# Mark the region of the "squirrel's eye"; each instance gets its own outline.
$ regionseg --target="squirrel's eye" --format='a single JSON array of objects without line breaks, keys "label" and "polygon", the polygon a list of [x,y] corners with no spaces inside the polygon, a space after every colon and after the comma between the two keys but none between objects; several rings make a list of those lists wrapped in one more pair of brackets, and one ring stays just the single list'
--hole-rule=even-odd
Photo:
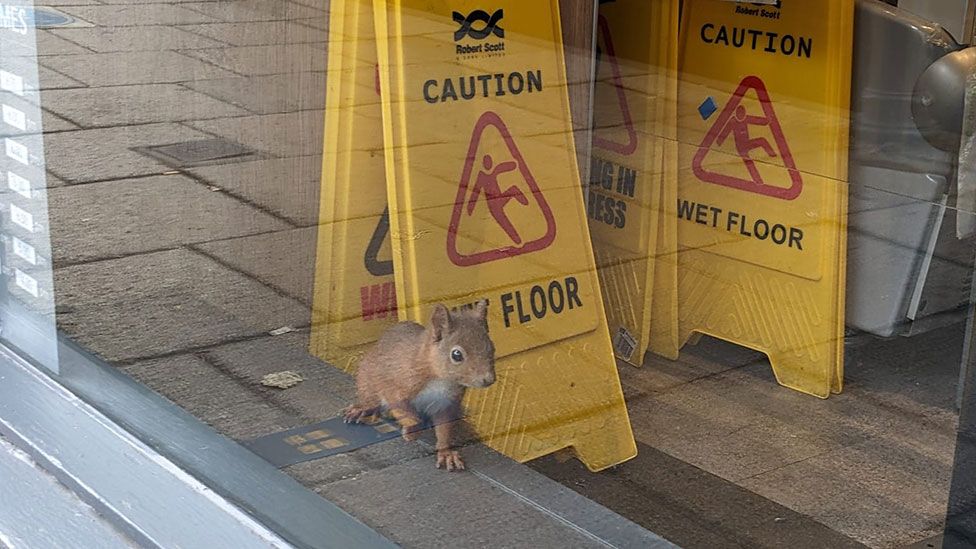
[{"label": "squirrel's eye", "polygon": [[452,361],[456,363],[460,363],[464,360],[464,356],[462,351],[458,348],[454,348],[451,352],[450,356]]}]

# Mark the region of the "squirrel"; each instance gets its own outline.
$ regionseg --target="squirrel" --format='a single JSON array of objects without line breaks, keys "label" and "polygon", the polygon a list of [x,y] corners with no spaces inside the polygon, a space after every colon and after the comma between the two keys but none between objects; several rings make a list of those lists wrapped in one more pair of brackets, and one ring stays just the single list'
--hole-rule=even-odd
[{"label": "squirrel", "polygon": [[411,321],[402,321],[388,328],[373,347],[361,358],[356,375],[357,401],[343,412],[346,423],[368,422],[378,415],[390,415],[400,424],[402,437],[409,442],[416,439],[426,419],[433,423],[436,440],[436,467],[452,471],[465,469],[463,460],[452,442],[454,423],[461,419],[461,401],[467,388],[487,388],[495,382],[495,347],[488,333],[487,300],[480,300],[471,308],[453,312],[442,304],[436,304],[427,327]]}]

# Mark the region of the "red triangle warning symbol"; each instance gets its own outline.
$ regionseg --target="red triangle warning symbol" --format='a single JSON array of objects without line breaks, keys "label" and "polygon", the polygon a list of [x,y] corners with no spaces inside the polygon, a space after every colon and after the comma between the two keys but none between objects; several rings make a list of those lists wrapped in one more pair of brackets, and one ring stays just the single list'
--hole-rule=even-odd
[{"label": "red triangle warning symbol", "polygon": [[[718,117],[703,139],[692,162],[693,173],[702,181],[786,200],[792,200],[798,197],[802,190],[802,180],[764,84],[758,76],[748,76],[743,79]],[[712,171],[704,167],[706,158],[715,147],[722,146],[729,138],[735,153],[742,161],[742,166],[724,164],[722,170],[730,172]],[[775,167],[789,175],[787,185],[770,184],[773,180],[768,174],[764,177],[762,168]],[[743,102],[746,92],[754,91],[762,110],[762,116],[750,114]],[[749,133],[751,129],[769,128],[764,133],[772,134],[773,144],[765,137]]]},{"label": "red triangle warning symbol", "polygon": [[634,153],[637,148],[637,133],[633,123],[608,22],[601,14],[598,18],[597,47],[597,75],[594,94],[594,100],[596,107],[596,126],[592,140],[593,146],[626,156]]},{"label": "red triangle warning symbol", "polygon": [[[457,266],[470,266],[545,249],[555,240],[556,226],[552,211],[507,127],[495,112],[487,111],[478,120],[473,131],[461,178],[447,237],[447,251],[449,259]],[[482,238],[474,249],[460,250],[458,233],[467,241],[478,240],[475,235],[484,235],[486,226],[493,230],[504,244],[484,247]],[[489,128],[498,135],[489,136]],[[472,230],[463,230],[470,225]],[[496,146],[503,143],[505,148]]]}]

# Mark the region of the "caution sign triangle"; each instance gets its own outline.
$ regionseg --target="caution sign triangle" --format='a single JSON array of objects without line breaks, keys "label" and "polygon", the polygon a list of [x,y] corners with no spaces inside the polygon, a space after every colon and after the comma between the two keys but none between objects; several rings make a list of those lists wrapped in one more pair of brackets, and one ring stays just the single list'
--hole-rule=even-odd
[{"label": "caution sign triangle", "polygon": [[[742,80],[718,117],[704,137],[692,162],[693,173],[702,181],[786,200],[792,200],[798,197],[802,191],[803,182],[764,83],[758,76],[747,76]],[[729,169],[729,164],[725,163],[722,170],[709,170],[706,161],[714,147],[726,144],[732,147],[741,160],[740,169]],[[776,185],[762,167],[782,166],[785,170],[787,185]],[[744,103],[746,93],[753,91],[761,109],[761,114],[751,113]],[[773,140],[761,135],[757,132],[769,134]],[[785,179],[781,174],[777,179]]]},{"label": "caution sign triangle", "polygon": [[[556,224],[552,211],[506,125],[497,113],[487,110],[477,121],[472,134],[447,235],[447,251],[449,259],[457,266],[470,266],[546,249],[556,237]],[[459,233],[469,237],[476,231],[463,232],[465,224],[474,222],[469,220],[489,218],[504,235],[488,236],[477,244],[476,250],[462,250],[459,246]],[[504,142],[505,157],[490,153],[499,149],[486,143],[492,133],[494,138]],[[486,246],[489,241],[497,244]]]},{"label": "caution sign triangle", "polygon": [[637,134],[624,86],[618,59],[611,34],[610,26],[605,16],[598,15],[597,40],[596,77],[594,96],[594,102],[598,111],[596,118],[600,121],[595,128],[592,140],[594,147],[610,151],[625,156],[631,155],[636,151],[638,144]]}]

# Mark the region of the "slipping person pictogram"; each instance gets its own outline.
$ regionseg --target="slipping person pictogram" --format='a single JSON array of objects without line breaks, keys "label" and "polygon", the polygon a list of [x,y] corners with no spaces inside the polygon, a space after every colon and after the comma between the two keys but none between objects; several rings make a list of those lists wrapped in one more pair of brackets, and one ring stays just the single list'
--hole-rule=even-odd
[{"label": "slipping person pictogram", "polygon": [[[452,263],[459,266],[471,266],[545,249],[555,240],[556,232],[555,218],[528,165],[507,126],[495,112],[487,111],[480,116],[473,130],[447,234],[447,254]],[[500,244],[496,241],[488,246],[484,234],[493,232],[489,228],[494,223],[507,237],[509,242]],[[484,202],[489,216],[476,215],[478,202]],[[504,189],[499,178],[515,182]],[[486,134],[489,130],[497,136],[485,140]],[[466,245],[462,250],[458,245],[461,239]],[[521,211],[513,218],[512,208]]]},{"label": "slipping person pictogram", "polygon": [[763,179],[750,155],[751,151],[761,149],[771,158],[778,156],[767,139],[763,137],[751,138],[749,126],[769,126],[768,118],[746,114],[745,107],[740,104],[736,108],[733,116],[728,121],[716,137],[716,143],[721,146],[729,135],[733,136],[734,144],[737,152],[745,164],[754,183],[758,185],[764,185]]},{"label": "slipping person pictogram", "polygon": [[[692,172],[701,181],[786,200],[792,200],[798,197],[802,190],[802,179],[764,83],[758,76],[748,76],[743,79],[715,122],[705,135],[692,161]],[[731,135],[736,153],[749,175],[748,179],[723,171],[728,169],[728,162],[713,169],[705,161],[715,146],[721,146]],[[757,166],[757,159],[751,155],[758,149],[767,155],[767,160],[776,160],[776,162],[764,162],[771,165],[775,164],[783,168],[788,180],[786,185],[778,185],[764,179]],[[763,112],[762,116],[751,115],[742,103],[746,93],[753,91]],[[753,128],[767,128],[773,139],[772,143],[764,137],[753,137]]]},{"label": "slipping person pictogram", "polygon": [[523,205],[528,205],[528,198],[515,184],[502,193],[498,180],[499,175],[516,170],[519,165],[514,161],[503,162],[493,167],[493,160],[490,154],[486,154],[483,158],[484,171],[479,171],[476,183],[469,198],[467,206],[467,215],[473,214],[479,194],[483,193],[487,202],[488,208],[493,217],[515,244],[521,244],[521,239],[518,232],[505,212],[505,207],[510,200],[514,199]]}]

